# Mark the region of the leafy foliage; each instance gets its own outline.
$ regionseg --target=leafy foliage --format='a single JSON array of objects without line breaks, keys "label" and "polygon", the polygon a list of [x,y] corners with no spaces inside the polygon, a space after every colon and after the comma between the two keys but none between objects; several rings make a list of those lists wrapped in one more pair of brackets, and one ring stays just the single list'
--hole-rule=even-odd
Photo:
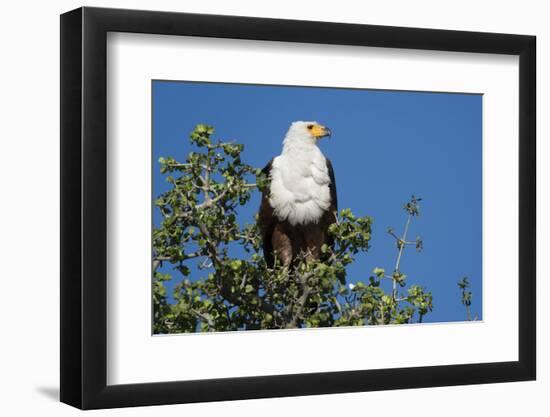
[{"label": "leafy foliage", "polygon": [[[261,238],[256,224],[241,226],[237,220],[238,208],[248,203],[253,192],[268,190],[269,180],[261,171],[242,162],[243,145],[213,140],[214,127],[200,124],[190,133],[190,140],[196,151],[190,152],[183,163],[169,157],[159,159],[161,173],[165,174],[170,188],[153,202],[162,215],[162,222],[153,232],[153,281],[154,333],[225,331],[247,329],[279,329],[283,328],[398,324],[420,321],[432,308],[432,295],[419,285],[407,287],[408,277],[399,269],[405,248],[412,245],[420,252],[423,244],[421,240],[407,241],[407,232],[412,219],[420,214],[419,198],[413,197],[404,207],[407,214],[407,222],[402,236],[397,236],[391,228],[388,232],[396,241],[396,263],[390,274],[380,267],[375,268],[367,280],[347,285],[347,266],[353,262],[356,254],[369,251],[372,220],[369,216],[357,217],[348,209],[343,209],[329,231],[336,241],[334,247],[322,245],[323,259],[311,261],[304,253],[293,267],[289,268],[277,263],[269,269],[261,253]],[[166,281],[179,279],[173,293],[174,303],[168,302]],[[160,272],[158,268],[167,262],[173,267],[174,275]],[[380,283],[385,279],[390,280],[394,289],[386,294]],[[234,257],[235,244],[243,248],[247,256]]]},{"label": "leafy foliage", "polygon": [[458,282],[458,286],[461,292],[461,303],[465,306],[466,312],[467,321],[472,321],[471,312],[472,293],[470,289],[471,286],[468,277],[464,277]]}]

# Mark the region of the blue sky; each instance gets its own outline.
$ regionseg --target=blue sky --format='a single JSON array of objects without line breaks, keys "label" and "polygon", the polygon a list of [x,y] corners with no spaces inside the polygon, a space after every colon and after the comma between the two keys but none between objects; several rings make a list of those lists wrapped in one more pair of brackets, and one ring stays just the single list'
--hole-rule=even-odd
[{"label": "blue sky", "polygon": [[[153,196],[158,195],[169,188],[159,170],[158,157],[170,156],[183,161],[191,148],[187,136],[198,122],[213,125],[219,138],[245,144],[243,160],[250,165],[262,167],[281,151],[281,143],[290,123],[296,120],[314,120],[329,127],[333,133],[331,138],[322,140],[320,147],[334,165],[340,209],[349,208],[357,215],[368,215],[374,218],[372,248],[367,254],[359,256],[348,269],[348,282],[367,279],[374,267],[393,268],[396,253],[394,241],[385,231],[389,225],[400,233],[407,218],[402,206],[412,194],[422,197],[420,217],[413,219],[409,237],[421,236],[424,241],[424,249],[420,254],[412,249],[404,253],[400,268],[408,277],[408,284],[420,284],[433,292],[434,310],[424,318],[424,322],[437,322],[465,320],[465,309],[461,304],[457,281],[464,276],[469,276],[473,292],[472,315],[482,319],[482,95],[323,88],[269,86],[211,83],[153,81]],[[259,205],[259,196],[256,192],[253,199],[239,211],[241,223],[251,223]],[[168,284],[169,292],[179,277],[174,271],[175,280]],[[153,221],[157,225],[161,216],[155,211]],[[163,272],[171,272],[170,266],[164,265]]]}]

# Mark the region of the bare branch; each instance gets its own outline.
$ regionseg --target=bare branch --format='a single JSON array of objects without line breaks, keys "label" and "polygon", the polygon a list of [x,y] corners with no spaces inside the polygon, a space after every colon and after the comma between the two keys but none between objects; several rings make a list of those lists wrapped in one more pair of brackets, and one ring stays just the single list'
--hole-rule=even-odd
[{"label": "bare branch", "polygon": [[[399,244],[399,248],[397,257],[395,265],[394,272],[399,272],[400,263],[405,244],[408,231],[412,217],[412,214],[409,213],[406,224],[404,230],[402,238],[398,239]],[[392,297],[395,301],[397,298],[397,279],[393,278],[392,289]]]},{"label": "bare branch", "polygon": [[214,327],[216,325],[215,324],[211,315],[202,313],[196,310],[192,309],[190,311],[200,319],[207,322],[207,323],[210,327]]},{"label": "bare branch", "polygon": [[288,328],[296,328],[300,323],[302,316],[302,314],[308,299],[311,292],[311,289],[307,282],[312,275],[312,273],[307,273],[299,276],[299,282],[301,286],[303,291],[301,296],[297,302],[297,308],[292,317],[290,321],[286,326]]}]

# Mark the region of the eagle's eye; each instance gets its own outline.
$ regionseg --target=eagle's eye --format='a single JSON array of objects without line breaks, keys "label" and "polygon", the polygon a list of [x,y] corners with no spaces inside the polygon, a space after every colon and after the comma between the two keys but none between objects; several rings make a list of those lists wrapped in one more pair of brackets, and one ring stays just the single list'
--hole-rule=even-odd
[{"label": "eagle's eye", "polygon": [[307,124],[307,128],[310,130],[313,129],[314,125],[312,124],[308,125]]}]

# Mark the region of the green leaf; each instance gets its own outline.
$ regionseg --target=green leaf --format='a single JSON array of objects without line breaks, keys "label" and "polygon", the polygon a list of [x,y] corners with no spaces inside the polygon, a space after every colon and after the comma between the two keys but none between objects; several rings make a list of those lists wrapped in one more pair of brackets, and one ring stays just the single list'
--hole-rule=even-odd
[{"label": "green leaf", "polygon": [[385,274],[385,269],[377,267],[376,266],[373,270],[373,273],[379,278],[383,278]]},{"label": "green leaf", "polygon": [[230,262],[230,267],[234,270],[239,270],[242,264],[242,261],[240,260],[234,260]]}]

